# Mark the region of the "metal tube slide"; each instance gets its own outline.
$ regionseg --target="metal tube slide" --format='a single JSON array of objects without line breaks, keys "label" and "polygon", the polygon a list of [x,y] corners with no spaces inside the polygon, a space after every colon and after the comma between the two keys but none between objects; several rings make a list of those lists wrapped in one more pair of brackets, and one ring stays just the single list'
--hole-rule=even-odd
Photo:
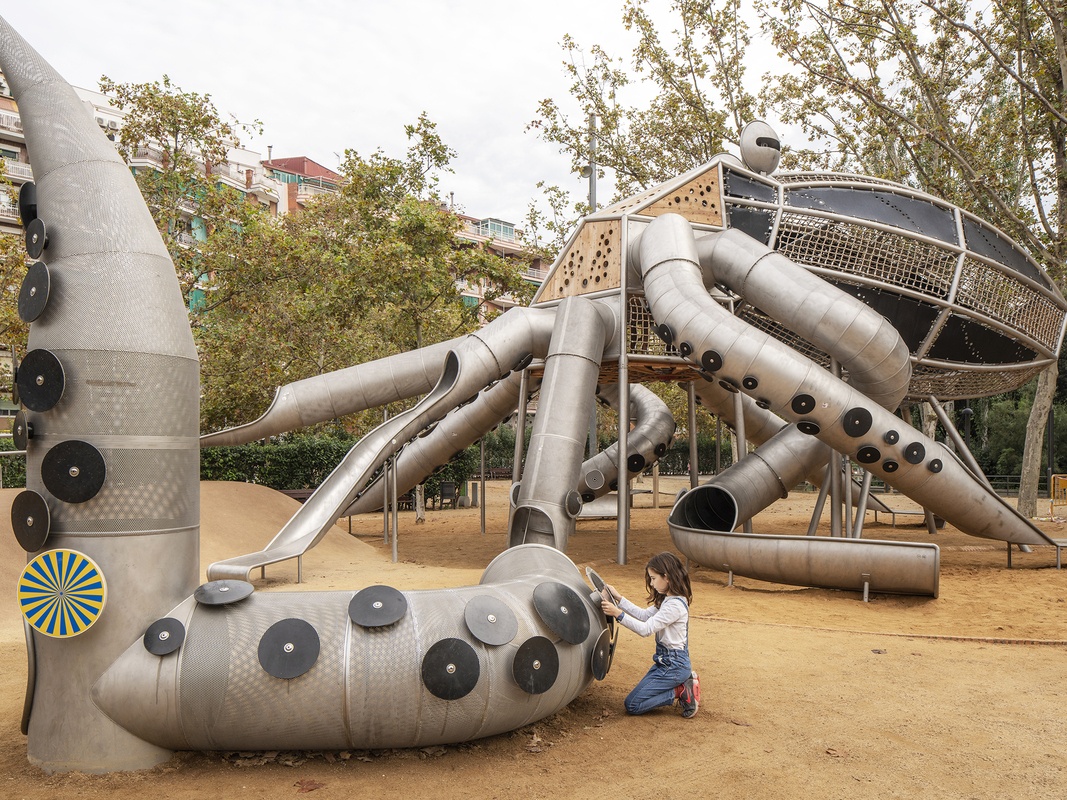
[{"label": "metal tube slide", "polygon": [[[788,329],[836,359],[849,372],[849,384],[885,408],[895,409],[906,394],[911,373],[908,348],[892,325],[881,314],[741,232],[730,230],[696,240],[696,247],[705,286],[710,282],[722,283]],[[819,479],[830,455],[829,448],[789,425],[756,451],[760,458],[744,458],[690,493],[684,500],[688,507],[706,502],[718,504],[719,497],[712,486],[720,487],[739,500],[735,525],[745,522],[804,479]],[[746,379],[760,406],[768,406],[750,375]],[[720,381],[723,391],[736,391],[736,385]],[[757,414],[752,410],[745,412],[746,432],[748,417]],[[689,516],[706,513],[691,509]],[[715,405],[726,406],[727,397]],[[760,421],[769,426],[769,418]]]},{"label": "metal tube slide", "polygon": [[782,584],[857,591],[866,589],[882,593],[938,597],[939,589],[939,547],[935,544],[841,538],[739,533],[717,533],[672,526],[672,538],[679,550],[698,563],[719,571]]},{"label": "metal tube slide", "polygon": [[[452,411],[427,433],[421,434],[402,449],[396,459],[397,492],[402,494],[410,490],[457,454],[461,450],[471,445],[515,411],[520,392],[522,371],[514,371],[498,383],[480,393],[474,401]],[[375,488],[378,484],[377,477],[343,513],[342,516],[379,511],[382,507],[382,495]],[[539,381],[530,385],[531,393],[537,390]],[[539,358],[544,353],[535,353]]]},{"label": "metal tube slide", "polygon": [[[449,589],[399,592],[383,585],[359,591],[255,593],[239,602],[221,606],[198,605],[191,597],[167,614],[187,631],[181,650],[166,656],[152,655],[138,636],[93,687],[93,699],[109,717],[142,739],[166,748],[211,750],[333,750],[420,747],[471,740],[513,730],[556,713],[606,672],[611,660],[605,619],[575,565],[562,553],[543,546],[529,545],[506,550],[487,566],[479,585]],[[376,596],[391,615],[378,619],[371,606]],[[282,638],[271,638],[281,628]]]},{"label": "metal tube slide", "polygon": [[457,348],[446,357],[440,380],[434,390],[413,408],[388,420],[361,439],[263,550],[214,563],[208,567],[209,579],[235,578],[247,580],[252,569],[302,554],[318,543],[354,499],[371,474],[405,443],[414,437],[428,425],[444,416],[451,409],[470,399],[479,389],[500,378],[530,356],[529,347],[528,315],[519,314],[507,329],[514,333],[516,328],[528,335],[504,335],[491,347],[482,337],[473,334],[463,338]]},{"label": "metal tube slide", "polygon": [[[630,386],[630,418],[634,425],[627,438],[628,468],[631,473],[639,473],[664,455],[672,442],[676,428],[676,423],[665,403],[652,391],[638,384]],[[587,460],[581,466],[581,476],[577,489],[584,503],[590,501],[618,488],[618,441]],[[619,392],[617,383],[599,386],[598,397],[613,408],[618,408]]]},{"label": "metal tube slide", "polygon": [[527,543],[547,544],[565,551],[581,506],[581,496],[576,492],[587,433],[587,425],[593,406],[602,355],[617,327],[615,316],[606,306],[578,297],[562,300],[557,309],[557,319],[545,365],[545,371],[525,465],[510,523],[509,546]]},{"label": "metal tube slide", "polygon": [[247,424],[201,436],[200,447],[242,444],[426,393],[437,383],[446,353],[456,348],[469,336],[480,336],[500,342],[512,337],[528,337],[531,342],[538,338],[538,332],[550,327],[554,312],[550,309],[513,308],[477,332],[412,351],[398,354],[292,383],[279,388],[270,407],[260,418]]},{"label": "metal tube slide", "polygon": [[[641,266],[646,296],[655,318],[668,324],[693,346],[692,360],[739,390],[766,399],[771,410],[858,462],[908,496],[971,535],[1024,544],[1051,544],[1051,540],[1001,499],[976,482],[948,449],[919,432],[903,426],[896,416],[790,348],[729,314],[710,298],[704,290],[692,230],[683,217],[665,214],[651,223],[641,237]],[[687,521],[676,516],[677,506],[670,519],[672,525],[687,526]]]}]

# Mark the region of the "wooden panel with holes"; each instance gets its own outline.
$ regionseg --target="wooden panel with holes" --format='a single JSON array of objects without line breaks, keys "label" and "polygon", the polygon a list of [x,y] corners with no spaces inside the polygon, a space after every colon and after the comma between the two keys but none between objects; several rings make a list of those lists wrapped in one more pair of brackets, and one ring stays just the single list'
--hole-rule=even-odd
[{"label": "wooden panel with holes", "polygon": [[657,216],[667,213],[679,213],[691,222],[719,226],[723,225],[721,195],[718,177],[718,171],[713,169],[705,173],[689,183],[677,189],[654,203],[642,212],[651,216]]},{"label": "wooden panel with holes", "polygon": [[539,294],[540,301],[553,300],[620,287],[621,261],[621,224],[619,220],[586,222],[571,246],[558,261],[556,267]]}]

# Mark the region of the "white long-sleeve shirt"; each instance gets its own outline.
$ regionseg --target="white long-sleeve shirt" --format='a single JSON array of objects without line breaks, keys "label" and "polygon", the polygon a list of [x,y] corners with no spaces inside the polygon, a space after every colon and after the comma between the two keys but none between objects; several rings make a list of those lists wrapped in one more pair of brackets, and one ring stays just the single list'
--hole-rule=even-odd
[{"label": "white long-sleeve shirt", "polygon": [[658,610],[654,605],[646,608],[640,608],[622,596],[617,604],[620,609],[625,612],[620,624],[639,635],[646,637],[655,633],[656,642],[670,649],[679,650],[687,648],[688,604],[682,596],[670,595],[665,598]]}]

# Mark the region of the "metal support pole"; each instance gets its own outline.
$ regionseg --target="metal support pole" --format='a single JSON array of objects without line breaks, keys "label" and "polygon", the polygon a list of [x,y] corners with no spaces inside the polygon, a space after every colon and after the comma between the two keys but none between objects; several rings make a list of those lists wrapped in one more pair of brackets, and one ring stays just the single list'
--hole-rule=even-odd
[{"label": "metal support pole", "polygon": [[862,533],[865,517],[873,476],[869,471],[865,471],[861,487],[859,499],[856,511],[855,523],[852,532],[852,537],[857,539],[862,538]]},{"label": "metal support pole", "polygon": [[[842,504],[843,500],[842,481],[842,459],[840,454],[835,451],[831,455],[830,495],[831,503],[831,537],[842,537]],[[841,371],[839,363],[835,359],[831,359],[830,370],[834,376],[840,378]]]},{"label": "metal support pole", "polygon": [[819,492],[807,532],[808,537],[816,535],[817,529],[829,490],[832,467],[832,460],[824,472]]},{"label": "metal support pole", "polygon": [[618,364],[619,378],[618,387],[619,401],[618,418],[619,422],[618,447],[617,559],[618,565],[627,564],[627,542],[629,525],[630,483],[628,464],[628,443],[630,400],[628,370],[629,329],[628,288],[628,276],[629,266],[627,256],[629,242],[627,217],[623,216],[620,222],[621,247],[620,288],[619,294],[620,302],[619,351]]},{"label": "metal support pole", "polygon": [[[396,467],[395,463],[396,455],[394,454],[391,458],[392,466],[390,470],[390,487],[392,511],[392,535],[391,540],[392,548],[392,563],[398,562],[398,504]],[[393,440],[394,448],[397,442]]]},{"label": "metal support pole", "polygon": [[653,508],[659,508],[659,463],[657,460],[653,465],[652,469],[653,489]]},{"label": "metal support pole", "polygon": [[[971,452],[967,442],[961,439],[957,430],[948,417],[947,413],[934,396],[930,395],[927,399],[933,409],[947,436],[954,444],[961,459],[976,479],[982,483],[989,491],[994,492],[993,488]],[[969,425],[969,415],[965,415],[965,425]],[[962,409],[961,412],[965,410],[970,412],[970,409]]]},{"label": "metal support pole", "polygon": [[480,517],[481,535],[485,535],[486,531],[486,467],[485,442],[483,437],[480,441],[480,493],[481,497],[480,504]]},{"label": "metal support pole", "polygon": [[528,371],[524,370],[520,377],[519,404],[518,408],[512,478],[513,483],[518,482],[520,478],[523,452],[525,447],[525,431],[527,415],[528,401],[527,395],[528,389]]},{"label": "metal support pole", "polygon": [[715,448],[715,474],[719,474],[721,471],[721,449],[722,427],[722,422],[721,418],[717,416],[716,421]]},{"label": "metal support pole", "polygon": [[853,494],[854,484],[852,476],[852,464],[849,456],[843,454],[842,459],[843,470],[844,506],[844,515],[843,536],[850,536],[852,530]]},{"label": "metal support pole", "polygon": [[[743,409],[743,400],[740,392],[735,392],[733,397],[734,405],[734,427],[737,440],[738,461],[744,459],[747,454],[747,440]],[[746,519],[743,523],[742,528],[743,532],[748,533],[752,533],[752,526],[751,519]]]},{"label": "metal support pole", "polygon": [[690,489],[696,488],[699,484],[699,453],[697,439],[696,416],[696,403],[695,382],[691,381],[687,385],[688,403],[689,458]]},{"label": "metal support pole", "polygon": [[[383,543],[389,543],[390,513],[391,506],[390,501],[389,470],[391,460],[387,459],[382,466],[383,502]],[[383,408],[383,422],[388,420],[388,410]]]}]

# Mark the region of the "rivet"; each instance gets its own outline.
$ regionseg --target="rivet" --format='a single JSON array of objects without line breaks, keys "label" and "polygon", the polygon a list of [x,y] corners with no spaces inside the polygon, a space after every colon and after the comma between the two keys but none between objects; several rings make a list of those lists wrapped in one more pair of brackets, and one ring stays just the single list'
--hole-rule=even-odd
[{"label": "rivet", "polygon": [[160,641],[167,641],[170,637],[170,633],[165,630],[159,633],[158,637]]},{"label": "rivet", "polygon": [[533,669],[538,670],[539,670],[541,666],[541,662],[539,660],[535,660],[532,664]]},{"label": "rivet", "polygon": [[456,665],[451,663],[446,666],[446,672],[450,674],[452,674],[456,672]]},{"label": "rivet", "polygon": [[561,613],[566,614],[570,613],[569,612],[568,608],[565,606],[561,606],[560,609]]},{"label": "rivet", "polygon": [[37,294],[37,288],[38,287],[34,286],[30,288],[30,296],[33,297]]},{"label": "rivet", "polygon": [[285,643],[283,647],[283,651],[287,653],[292,653],[295,649],[294,643]]},{"label": "rivet", "polygon": [[34,519],[31,515],[26,518],[26,523],[27,527],[32,527],[34,524]]},{"label": "rivet", "polygon": [[383,605],[382,601],[376,601],[372,603],[372,607],[376,609],[380,609],[384,606]]},{"label": "rivet", "polygon": [[39,387],[45,383],[45,379],[43,375],[38,375],[36,378],[36,383]]},{"label": "rivet", "polygon": [[220,586],[218,589],[219,592],[228,592],[231,588],[227,586]]},{"label": "rivet", "polygon": [[70,476],[77,478],[80,474],[80,468],[76,466],[71,466],[68,471]]},{"label": "rivet", "polygon": [[493,614],[489,614],[487,617],[488,622],[493,623],[497,622],[497,616]]}]

